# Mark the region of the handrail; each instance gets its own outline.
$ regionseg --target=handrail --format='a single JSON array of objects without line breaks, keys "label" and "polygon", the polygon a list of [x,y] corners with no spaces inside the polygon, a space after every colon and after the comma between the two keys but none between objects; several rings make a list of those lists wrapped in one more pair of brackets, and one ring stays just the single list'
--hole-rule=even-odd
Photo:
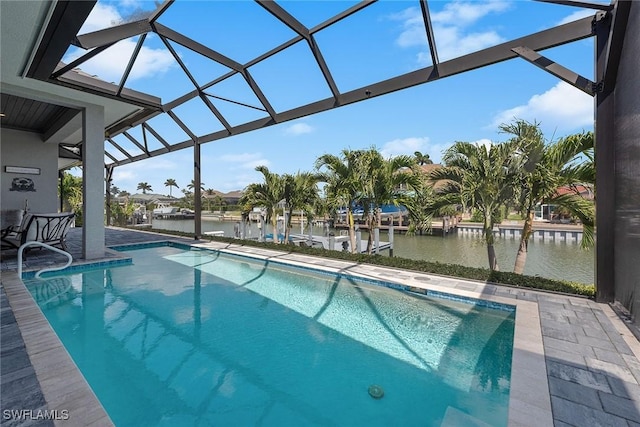
[{"label": "handrail", "polygon": [[47,244],[37,241],[30,241],[21,245],[18,250],[18,277],[21,278],[22,276],[22,264],[23,252],[26,247],[31,246],[40,246],[61,254],[66,256],[68,258],[67,262],[64,266],[60,267],[45,268],[39,271],[35,274],[35,278],[40,278],[41,273],[47,272],[61,270],[67,267],[72,263],[73,259],[70,253]]}]

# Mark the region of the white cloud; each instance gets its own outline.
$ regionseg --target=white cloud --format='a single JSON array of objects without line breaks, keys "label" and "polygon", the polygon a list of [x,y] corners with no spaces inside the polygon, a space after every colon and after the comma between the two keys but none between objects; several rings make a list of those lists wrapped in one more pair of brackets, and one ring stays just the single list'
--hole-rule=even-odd
[{"label": "white cloud", "polygon": [[137,180],[137,175],[133,171],[122,169],[127,166],[123,166],[114,169],[112,178],[113,182],[129,182]]},{"label": "white cloud", "polygon": [[[119,187],[124,187],[128,185],[135,185],[139,182],[144,181],[150,182],[157,172],[155,171],[174,171],[179,170],[177,163],[160,157],[154,157],[153,159],[145,160],[121,166],[114,168],[112,180],[113,179],[113,184]],[[159,190],[158,188],[154,188],[154,191]]]},{"label": "white cloud", "polygon": [[240,168],[245,169],[254,169],[259,166],[264,166],[268,167],[271,166],[271,162],[269,160],[262,158],[254,160],[250,161],[249,161],[239,165]]},{"label": "white cloud", "polygon": [[95,31],[116,25],[122,21],[122,16],[114,6],[97,3],[94,7],[81,28],[78,34],[82,34]]},{"label": "white cloud", "polygon": [[396,139],[385,143],[380,151],[384,158],[388,158],[400,155],[412,155],[417,151],[423,151],[428,143],[429,139],[428,137],[408,137],[410,138]]},{"label": "white cloud", "polygon": [[442,154],[451,144],[439,143],[432,143],[428,137],[408,137],[410,138],[396,139],[385,143],[380,151],[384,158],[388,158],[400,155],[414,155],[415,151],[419,151],[423,154],[428,154],[431,160],[435,163],[441,163]]},{"label": "white cloud", "polygon": [[[447,60],[497,44],[505,40],[495,30],[481,31],[469,31],[468,27],[487,15],[493,13],[501,13],[510,7],[509,2],[502,0],[469,2],[459,1],[446,4],[443,10],[430,15],[434,29],[436,46],[440,60]],[[431,64],[431,58],[427,48],[427,42],[423,19],[419,9],[413,7],[391,16],[391,19],[402,21],[403,30],[395,41],[399,46],[405,48],[416,46],[424,46],[425,50],[417,54],[417,59],[420,65],[426,65]]]},{"label": "white cloud", "polygon": [[261,165],[269,167],[271,164],[270,160],[264,158],[261,153],[243,153],[239,154],[227,154],[220,157],[220,160],[226,163],[230,163],[230,168],[235,169],[255,169],[256,167]]},{"label": "white cloud", "polygon": [[487,150],[488,151],[494,143],[494,142],[489,139],[485,138],[471,142],[474,144],[478,146],[484,146]]},{"label": "white cloud", "polygon": [[490,0],[488,1],[456,1],[447,3],[442,11],[431,14],[432,23],[440,23],[450,25],[454,24],[460,26],[472,24],[490,13],[498,13],[507,10],[510,6],[509,2],[502,0]]},{"label": "white cloud", "polygon": [[130,8],[139,8],[143,5],[142,1],[138,0],[121,0],[119,4],[123,7]]},{"label": "white cloud", "polygon": [[228,180],[220,183],[216,188],[218,191],[226,192],[238,190],[242,190],[250,184],[258,182],[263,182],[260,174],[237,174],[233,176],[233,180]]},{"label": "white cloud", "polygon": [[[429,137],[407,137],[409,138],[396,139],[385,143],[380,151],[384,158],[388,158],[400,155],[414,155],[417,150],[423,154],[428,154],[433,163],[441,163],[442,155],[451,145],[451,142],[443,143],[437,143],[431,142]],[[485,144],[485,141],[489,141],[484,139],[475,142]]]},{"label": "white cloud", "polygon": [[[95,75],[100,79],[110,82],[119,82],[122,76],[136,45],[135,39],[128,39],[118,42],[113,46],[80,65],[80,67],[84,72]],[[128,81],[165,73],[176,64],[171,54],[167,51],[160,49],[154,49],[143,45],[129,76]],[[99,3],[93,9],[82,28],[80,34],[91,32],[117,25],[123,19],[119,12],[112,6],[103,5]],[[86,54],[85,50],[78,48],[73,50],[63,58],[64,62],[69,63]]]},{"label": "white cloud", "polygon": [[[438,51],[438,55],[440,60],[455,58],[469,53],[481,50],[487,47],[494,46],[504,41],[502,37],[494,31],[483,32],[479,33],[469,33],[465,35],[461,29],[456,27],[441,28],[437,33],[437,37],[436,42]],[[424,65],[431,65],[431,60],[430,53],[426,50],[417,54],[419,64]]]},{"label": "white cloud", "polygon": [[569,15],[558,22],[557,25],[561,25],[578,20],[582,18],[584,18],[588,16],[594,16],[595,12],[591,10],[579,10]]},{"label": "white cloud", "polygon": [[296,123],[289,126],[283,131],[287,135],[291,135],[295,136],[310,133],[314,131],[313,127],[305,123],[299,122],[301,123]]},{"label": "white cloud", "polygon": [[593,104],[593,98],[568,84],[560,82],[546,92],[532,96],[526,104],[517,106],[501,112],[495,116],[490,126],[495,129],[501,124],[510,122],[515,118],[540,122],[543,127],[549,129],[556,129],[562,131],[569,131],[579,128],[592,128],[594,119]]}]

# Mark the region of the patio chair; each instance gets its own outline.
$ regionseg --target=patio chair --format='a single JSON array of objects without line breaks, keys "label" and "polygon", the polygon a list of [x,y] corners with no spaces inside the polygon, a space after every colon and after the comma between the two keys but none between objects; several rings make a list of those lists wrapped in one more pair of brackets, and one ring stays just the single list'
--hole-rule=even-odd
[{"label": "patio chair", "polygon": [[21,209],[2,209],[0,212],[0,230],[4,231],[9,228],[18,228],[22,222],[24,214],[24,211]]},{"label": "patio chair", "polygon": [[54,213],[28,214],[24,215],[22,222],[19,227],[10,227],[2,231],[1,244],[1,249],[17,249],[26,242],[36,241],[60,248],[66,251],[66,246],[65,241],[68,230],[74,221],[75,213],[70,212],[64,213]]}]

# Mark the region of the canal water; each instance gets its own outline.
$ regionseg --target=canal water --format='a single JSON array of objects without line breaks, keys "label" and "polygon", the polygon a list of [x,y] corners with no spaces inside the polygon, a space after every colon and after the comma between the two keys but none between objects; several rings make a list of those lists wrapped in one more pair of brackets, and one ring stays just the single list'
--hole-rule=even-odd
[{"label": "canal water", "polygon": [[[394,236],[394,255],[400,257],[477,267],[487,268],[488,264],[486,247],[481,237],[453,233],[445,237],[428,235],[420,236],[407,236],[399,233]],[[554,242],[546,242],[532,239],[529,243],[528,256],[524,274],[591,284],[594,283],[594,266],[595,258],[593,249],[583,250],[578,243]],[[499,266],[502,271],[512,271],[520,240],[507,238],[497,238],[495,246]],[[174,230],[189,233],[194,232],[194,220],[164,220],[154,219],[152,225],[154,229]],[[202,223],[202,231],[224,231],[227,237],[233,237],[235,221],[217,221],[204,217]],[[260,234],[256,223],[251,223],[247,233],[249,237],[257,238]],[[380,231],[381,241],[389,241],[387,231]],[[314,234],[322,235],[324,231],[321,227],[314,227]],[[292,233],[301,233],[299,226],[294,226]],[[365,240],[367,235],[363,232],[361,237]],[[309,234],[306,228],[303,234]],[[266,232],[270,234],[270,226]]]}]

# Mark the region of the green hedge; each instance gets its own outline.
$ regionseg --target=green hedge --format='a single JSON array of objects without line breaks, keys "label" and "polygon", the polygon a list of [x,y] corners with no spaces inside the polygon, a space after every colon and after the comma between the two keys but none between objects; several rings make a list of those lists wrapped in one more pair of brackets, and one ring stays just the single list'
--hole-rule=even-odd
[{"label": "green hedge", "polygon": [[[510,272],[492,271],[488,269],[463,266],[459,265],[379,255],[353,254],[347,252],[333,251],[320,248],[302,247],[293,245],[275,244],[271,242],[259,242],[252,240],[246,240],[240,241],[234,238],[207,236],[201,238],[206,240],[238,244],[312,255],[361,263],[365,263],[435,274],[463,278],[512,286],[537,289],[591,297],[595,296],[595,286],[569,281],[557,280],[534,276],[521,275]],[[162,230],[153,230],[161,233],[193,238],[193,234]]]}]

